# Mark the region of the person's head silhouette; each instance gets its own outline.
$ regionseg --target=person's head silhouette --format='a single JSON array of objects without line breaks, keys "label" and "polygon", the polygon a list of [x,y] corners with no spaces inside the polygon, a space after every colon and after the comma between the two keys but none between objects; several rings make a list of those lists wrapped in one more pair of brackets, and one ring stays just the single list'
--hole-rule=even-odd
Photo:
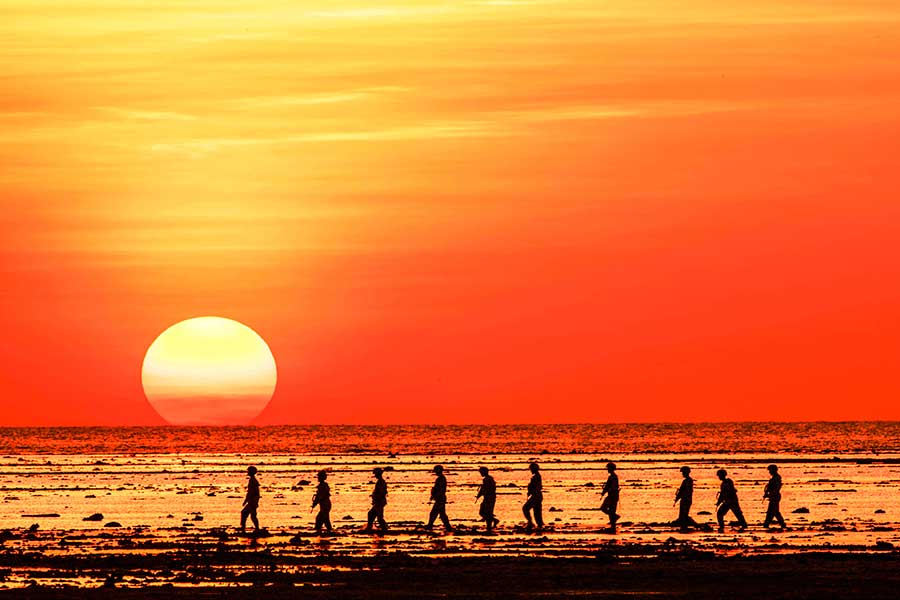
[{"label": "person's head silhouette", "polygon": [[617,467],[614,462],[611,462],[607,463],[606,468],[608,472],[613,473],[617,468]]},{"label": "person's head silhouette", "polygon": [[727,471],[724,469],[719,469],[716,474],[719,479],[723,481],[726,479],[727,475]]},{"label": "person's head silhouette", "polygon": [[317,477],[320,482],[325,481],[327,478],[327,473],[325,470],[321,470],[317,473]]},{"label": "person's head silhouette", "polygon": [[683,475],[683,476],[688,477],[691,472],[691,468],[688,466],[682,466],[680,470]]},{"label": "person's head silhouette", "polygon": [[247,472],[250,477],[254,476],[258,473],[258,469],[254,466],[250,466],[247,468]]},{"label": "person's head silhouette", "polygon": [[436,465],[432,468],[434,473],[439,475],[443,473],[444,469],[442,465]]},{"label": "person's head silhouette", "polygon": [[374,476],[378,479],[381,479],[383,475],[383,469],[379,467],[374,467],[373,472]]},{"label": "person's head silhouette", "polygon": [[481,466],[483,467],[479,467],[479,473],[484,477],[486,477],[487,476],[489,472],[488,468]]},{"label": "person's head silhouette", "polygon": [[770,474],[775,475],[778,471],[778,466],[774,464],[770,464],[767,468]]},{"label": "person's head silhouette", "polygon": [[540,468],[538,464],[536,463],[530,463],[529,465],[529,469],[533,474],[537,474],[539,472]]}]

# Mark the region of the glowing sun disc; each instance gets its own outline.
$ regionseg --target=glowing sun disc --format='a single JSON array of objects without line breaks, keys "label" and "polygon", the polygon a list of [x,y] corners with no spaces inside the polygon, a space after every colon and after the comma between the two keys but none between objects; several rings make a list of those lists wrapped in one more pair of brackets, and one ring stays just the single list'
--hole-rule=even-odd
[{"label": "glowing sun disc", "polygon": [[277,379],[275,359],[266,342],[254,330],[239,322],[221,317],[207,316],[188,319],[171,326],[157,337],[146,352],[142,368],[142,383],[146,398],[163,419],[174,425],[236,425],[249,423],[266,407],[273,395]]}]

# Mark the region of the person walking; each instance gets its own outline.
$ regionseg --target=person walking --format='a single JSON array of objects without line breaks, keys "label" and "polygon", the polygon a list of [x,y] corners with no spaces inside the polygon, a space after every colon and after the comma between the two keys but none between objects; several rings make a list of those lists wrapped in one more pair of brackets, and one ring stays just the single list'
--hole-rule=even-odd
[{"label": "person walking", "polygon": [[717,471],[717,476],[721,482],[720,489],[716,499],[717,509],[718,531],[724,533],[724,517],[730,510],[737,519],[741,532],[747,528],[747,524],[739,504],[737,492],[733,480],[727,477],[727,472],[724,468]]},{"label": "person walking", "polygon": [[440,518],[446,531],[452,531],[452,527],[449,519],[446,513],[447,495],[447,480],[442,465],[434,465],[433,472],[436,476],[431,491],[430,498],[430,502],[433,502],[426,529],[431,530],[436,520]]},{"label": "person walking", "polygon": [[[523,513],[527,522],[526,529],[530,532],[534,529],[535,521],[539,530],[543,529],[544,525],[542,514],[542,502],[543,498],[542,489],[542,479],[540,473],[540,466],[536,463],[531,463],[529,466],[532,476],[528,485],[526,501],[523,507]],[[534,517],[534,521],[532,521],[532,512]]]},{"label": "person walking", "polygon": [[619,479],[616,473],[617,467],[614,463],[610,462],[605,466],[609,474],[601,493],[601,498],[604,498],[601,504],[600,511],[609,516],[609,528],[611,532],[615,532],[617,523],[620,519],[620,515],[616,513],[619,500],[620,487],[619,484]]},{"label": "person walking", "polygon": [[499,519],[496,518],[494,512],[496,501],[496,483],[493,477],[489,473],[488,468],[481,466],[479,472],[483,478],[476,497],[476,503],[480,497],[482,501],[479,511],[480,518],[485,522],[487,533],[491,533],[495,527],[499,524]]},{"label": "person walking", "polygon": [[327,481],[327,471],[321,470],[317,473],[318,483],[315,494],[312,501],[312,508],[319,507],[319,511],[315,520],[315,529],[316,533],[322,533],[323,526],[329,534],[332,530],[332,525],[330,519],[330,513],[332,506],[331,500],[330,487]]},{"label": "person walking", "polygon": [[680,468],[683,478],[675,497],[675,503],[679,504],[679,515],[676,523],[678,524],[681,531],[686,531],[691,527],[695,528],[699,527],[698,523],[690,516],[690,511],[692,504],[694,481],[690,474],[692,469],[686,465]]},{"label": "person walking", "polygon": [[241,532],[245,532],[246,528],[246,522],[249,517],[254,526],[254,530],[258,532],[260,528],[257,513],[260,497],[260,485],[256,477],[258,470],[255,466],[249,466],[247,469],[248,478],[247,491],[243,502],[240,521],[240,526]]},{"label": "person walking", "polygon": [[765,487],[763,498],[768,500],[768,504],[766,516],[764,522],[764,527],[769,528],[774,519],[783,531],[786,527],[785,521],[780,511],[781,491],[783,483],[781,475],[778,472],[778,465],[772,464],[767,467],[770,474],[770,479]]},{"label": "person walking", "polygon": [[382,531],[387,531],[388,527],[384,515],[384,509],[387,503],[387,484],[383,477],[383,468],[377,467],[372,470],[376,480],[371,496],[372,500],[372,506],[367,515],[367,524],[363,531],[371,532],[376,519]]}]

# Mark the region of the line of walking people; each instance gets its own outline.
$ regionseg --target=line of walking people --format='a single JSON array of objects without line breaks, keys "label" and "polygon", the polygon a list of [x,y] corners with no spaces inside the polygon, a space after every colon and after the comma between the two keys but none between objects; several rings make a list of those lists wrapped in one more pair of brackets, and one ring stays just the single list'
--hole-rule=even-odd
[{"label": "line of walking people", "polygon": [[[726,514],[731,512],[737,521],[740,532],[747,528],[747,523],[740,505],[735,485],[725,469],[719,469],[716,474],[721,484],[716,500],[718,531],[724,532]],[[527,487],[526,500],[522,508],[526,522],[525,531],[543,530],[543,488],[540,467],[537,463],[529,463],[531,478]],[[447,481],[442,464],[433,467],[435,479],[431,489],[429,502],[432,506],[424,529],[432,530],[438,519],[447,531],[453,530],[447,511]],[[479,519],[484,522],[486,531],[490,534],[500,522],[494,513],[497,497],[497,484],[487,468],[482,466],[479,470],[482,480],[475,498],[476,504],[480,499]],[[690,514],[693,502],[694,481],[689,465],[680,468],[683,478],[675,496],[675,502],[679,507],[678,518],[673,522],[683,531],[706,527],[697,523]],[[383,468],[377,467],[372,470],[375,480],[371,498],[372,502],[363,531],[372,532],[376,523],[383,532],[389,528],[383,512],[387,504],[388,489]],[[620,516],[617,512],[620,494],[620,487],[616,464],[611,462],[606,465],[608,476],[602,488],[600,511],[609,517],[609,532],[615,532]],[[318,482],[310,510],[319,509],[315,519],[315,532],[332,532],[330,516],[332,505],[327,471],[322,470],[317,473]],[[784,530],[786,526],[780,508],[782,481],[777,465],[768,465],[770,478],[764,489],[763,500],[769,502],[763,526],[769,528],[774,521]],[[257,514],[260,497],[260,484],[256,478],[257,468],[252,466],[247,469],[249,479],[241,516],[241,531],[245,531],[248,516],[256,529],[260,530]]]}]

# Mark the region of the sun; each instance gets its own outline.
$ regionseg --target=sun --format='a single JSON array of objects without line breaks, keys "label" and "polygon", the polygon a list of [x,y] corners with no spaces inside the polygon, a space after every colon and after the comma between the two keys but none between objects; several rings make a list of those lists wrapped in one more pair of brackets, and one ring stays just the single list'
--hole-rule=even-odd
[{"label": "sun", "polygon": [[253,329],[235,320],[213,316],[205,316],[185,320],[175,324],[164,331],[153,341],[145,355],[142,368],[142,384],[147,399],[164,420],[173,425],[238,425],[250,423],[269,403],[276,387],[277,371],[274,357],[268,345]]}]

